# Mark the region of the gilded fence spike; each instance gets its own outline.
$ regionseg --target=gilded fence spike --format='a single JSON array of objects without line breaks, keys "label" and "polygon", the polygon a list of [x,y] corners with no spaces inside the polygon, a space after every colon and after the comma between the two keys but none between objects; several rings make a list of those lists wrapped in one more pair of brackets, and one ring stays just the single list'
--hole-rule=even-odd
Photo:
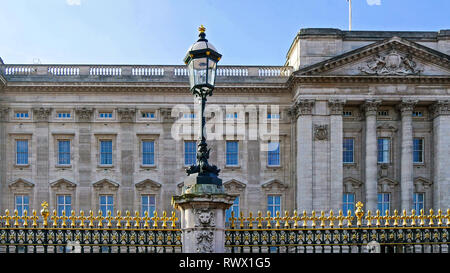
[{"label": "gilded fence spike", "polygon": [[407,219],[409,219],[407,215],[407,212],[404,208],[403,213],[401,217],[402,221],[402,226],[407,226]]},{"label": "gilded fence spike", "polygon": [[253,222],[255,219],[253,218],[253,214],[250,210],[249,215],[249,217],[247,217],[248,224],[248,228],[251,229],[253,228]]},{"label": "gilded fence spike", "polygon": [[277,229],[280,228],[281,225],[280,224],[281,217],[280,216],[280,211],[276,211],[276,217],[275,215],[274,219],[276,222],[275,226]]},{"label": "gilded fence spike", "polygon": [[284,222],[284,228],[288,229],[290,228],[289,221],[290,219],[288,211],[285,211],[285,215],[282,219]]},{"label": "gilded fence spike", "polygon": [[41,214],[43,218],[43,227],[47,227],[48,225],[48,219],[49,213],[48,208],[48,204],[45,200],[41,205],[43,207],[41,211]]},{"label": "gilded fence spike", "polygon": [[174,211],[172,211],[171,215],[172,215],[170,219],[171,223],[172,222],[171,226],[172,228],[176,228],[176,221],[178,221],[178,218],[176,216],[176,212]]},{"label": "gilded fence spike", "polygon": [[14,221],[14,227],[18,227],[19,225],[19,221],[18,221],[20,218],[20,216],[18,216],[18,211],[16,208],[14,211],[14,216],[12,218]]},{"label": "gilded fence spike", "polygon": [[121,222],[122,220],[121,211],[118,210],[116,213],[116,215],[115,220],[117,221],[116,226],[117,228],[121,228]]},{"label": "gilded fence spike", "polygon": [[111,228],[112,227],[112,223],[111,222],[114,218],[112,215],[112,213],[109,209],[107,212],[107,216],[106,218],[108,222],[107,225],[108,228]]},{"label": "gilded fence spike", "polygon": [[159,217],[157,215],[157,211],[155,210],[153,214],[155,215],[150,219],[153,221],[153,228],[157,228],[158,226]]},{"label": "gilded fence spike", "polygon": [[358,201],[356,205],[357,209],[355,212],[355,214],[357,218],[357,226],[360,227],[361,227],[362,223],[362,220],[364,215],[364,211],[362,210],[363,206],[363,203],[359,201]]},{"label": "gilded fence spike", "polygon": [[260,211],[258,211],[258,217],[255,219],[258,221],[257,228],[262,228],[262,220],[263,222],[262,212]]},{"label": "gilded fence spike", "polygon": [[271,219],[272,221],[271,212],[269,211],[267,211],[267,217],[263,218],[267,221],[267,228],[269,228],[270,230],[271,226]]},{"label": "gilded fence spike", "polygon": [[386,214],[382,217],[385,221],[384,225],[387,227],[390,225],[389,221],[391,217],[390,218],[389,211],[390,210],[386,210],[385,213]]},{"label": "gilded fence spike", "polygon": [[135,228],[139,228],[139,224],[141,220],[141,218],[139,216],[139,212],[137,211],[135,211],[135,217],[133,219],[135,222],[134,226]]},{"label": "gilded fence spike", "polygon": [[244,228],[244,224],[245,218],[242,211],[240,211],[240,215],[238,219],[239,223],[239,225],[241,229]]},{"label": "gilded fence spike", "polygon": [[30,217],[33,221],[32,223],[32,227],[37,227],[37,219],[38,221],[37,211],[35,210],[32,211],[32,216]]},{"label": "gilded fence spike", "polygon": [[447,224],[446,222],[447,226],[450,226],[450,208],[448,208],[447,211],[446,220],[447,218]]},{"label": "gilded fence spike", "polygon": [[80,228],[84,228],[85,226],[85,222],[86,218],[83,210],[81,210],[79,214],[81,214],[78,217],[79,222],[80,220]]},{"label": "gilded fence spike", "polygon": [[89,216],[87,218],[89,221],[89,225],[87,225],[91,228],[95,227],[94,226],[94,220],[97,218],[95,218],[92,210],[89,211]]},{"label": "gilded fence spike", "polygon": [[424,211],[422,208],[420,211],[420,215],[419,217],[420,221],[419,225],[422,226],[426,225],[425,224],[425,220],[424,222],[426,215],[425,217]]},{"label": "gilded fence spike", "polygon": [[341,210],[339,210],[337,220],[338,218],[338,225],[341,229],[343,226],[343,221],[345,218],[344,214],[343,216],[343,211]]},{"label": "gilded fence spike", "polygon": [[235,215],[234,211],[231,211],[231,215],[229,219],[227,220],[229,220],[231,224],[230,225],[230,226],[233,230],[235,227],[235,222],[237,219],[235,216]]},{"label": "gilded fence spike", "polygon": [[163,223],[162,226],[163,228],[167,228],[167,222],[169,219],[167,216],[167,215],[166,211],[163,211],[163,217],[162,215],[161,219]]},{"label": "gilded fence spike", "polygon": [[380,221],[382,218],[382,216],[380,216],[380,212],[377,208],[376,213],[376,217],[375,215],[376,223],[376,227],[380,227],[381,226],[381,222]]},{"label": "gilded fence spike", "polygon": [[103,228],[103,222],[105,218],[104,216],[103,218],[102,212],[100,209],[98,212],[98,216],[96,218],[98,224],[98,228]]},{"label": "gilded fence spike", "polygon": [[75,212],[73,209],[71,212],[71,216],[69,218],[71,221],[71,227],[75,227],[76,226],[76,222],[77,218],[75,214]]},{"label": "gilded fence spike", "polygon": [[416,213],[414,209],[411,211],[411,216],[408,217],[411,219],[411,226],[416,226],[416,222],[417,216],[414,214]]},{"label": "gilded fence spike", "polygon": [[62,226],[64,229],[67,225],[66,224],[66,222],[68,218],[66,215],[65,210],[62,211],[62,216],[60,218],[62,221]]},{"label": "gilded fence spike", "polygon": [[298,213],[296,209],[294,212],[294,217],[293,215],[292,219],[294,223],[294,228],[297,228],[298,226],[298,221],[300,220],[300,216],[299,218]]},{"label": "gilded fence spike", "polygon": [[436,217],[434,214],[434,213],[433,209],[430,209],[430,215],[426,217],[429,219],[429,226],[433,226],[434,224],[434,220]]},{"label": "gilded fence spike", "polygon": [[302,226],[304,227],[302,228],[306,228],[307,226],[307,222],[309,218],[308,218],[306,210],[304,210],[301,219],[303,222]]},{"label": "gilded fence spike", "polygon": [[131,226],[130,222],[132,218],[131,219],[130,212],[127,210],[126,209],[124,220],[125,218],[126,222],[125,226],[126,228],[130,228]]},{"label": "gilded fence spike", "polygon": [[58,225],[58,221],[59,217],[58,218],[56,210],[53,210],[52,215],[50,218],[53,222],[53,225],[52,225],[55,229]]},{"label": "gilded fence spike", "polygon": [[311,214],[311,217],[308,219],[312,221],[311,226],[313,228],[315,228],[316,224],[316,221],[317,219],[315,210],[313,210]]},{"label": "gilded fence spike", "polygon": [[29,218],[27,214],[27,210],[24,210],[23,212],[23,216],[21,218],[23,221],[23,227],[26,228],[27,228],[28,224],[28,220]]},{"label": "gilded fence spike", "polygon": [[367,224],[366,222],[367,227],[371,227],[373,218],[372,214],[370,210],[367,211],[367,216],[365,218],[367,222]]},{"label": "gilded fence spike", "polygon": [[332,228],[334,227],[334,222],[336,219],[336,217],[334,215],[333,210],[330,210],[328,218],[329,222],[329,227]]},{"label": "gilded fence spike", "polygon": [[439,208],[438,213],[436,217],[438,220],[438,221],[437,225],[440,226],[442,225],[442,219],[443,217],[441,208],[440,210]]},{"label": "gilded fence spike", "polygon": [[8,227],[10,226],[10,222],[11,218],[9,214],[10,214],[9,210],[7,208],[5,211],[5,216],[3,218],[5,221],[5,226]]},{"label": "gilded fence spike", "polygon": [[394,210],[394,216],[393,214],[394,224],[393,222],[394,227],[397,227],[398,226],[398,222],[399,218],[398,211],[396,210]]},{"label": "gilded fence spike", "polygon": [[348,210],[346,220],[347,218],[347,227],[351,227],[352,226],[352,222],[354,218],[352,215],[352,214],[351,210]]},{"label": "gilded fence spike", "polygon": [[321,214],[319,218],[318,219],[320,220],[320,224],[321,228],[324,228],[325,226],[325,221],[326,219],[324,211],[321,211]]},{"label": "gilded fence spike", "polygon": [[149,224],[148,221],[151,220],[149,216],[148,217],[148,212],[147,209],[144,213],[144,218],[143,216],[144,224],[144,228],[149,228]]}]

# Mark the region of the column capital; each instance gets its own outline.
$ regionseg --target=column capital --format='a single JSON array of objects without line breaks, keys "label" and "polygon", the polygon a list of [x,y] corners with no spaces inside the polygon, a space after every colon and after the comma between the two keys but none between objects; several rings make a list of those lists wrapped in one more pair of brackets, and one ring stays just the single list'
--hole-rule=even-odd
[{"label": "column capital", "polygon": [[403,115],[407,115],[411,116],[412,112],[413,111],[415,106],[418,102],[418,100],[407,99],[403,99],[397,106],[397,108],[401,113],[403,117]]},{"label": "column capital", "polygon": [[8,107],[0,107],[0,121],[6,121],[8,118],[10,108]]},{"label": "column capital", "polygon": [[301,115],[311,115],[312,113],[312,109],[315,103],[315,100],[313,99],[297,99],[294,103],[292,107],[288,111],[289,115],[294,116],[292,117],[297,117]]},{"label": "column capital", "polygon": [[367,100],[361,105],[361,109],[365,114],[367,116],[376,115],[377,110],[382,101],[380,100],[371,99]]},{"label": "column capital", "polygon": [[450,115],[450,101],[448,100],[438,100],[438,101],[432,104],[429,108],[432,118],[434,118],[441,115]]},{"label": "column capital", "polygon": [[328,105],[330,109],[330,114],[333,115],[342,115],[344,104],[345,106],[346,100],[342,99],[331,99],[328,101]]}]

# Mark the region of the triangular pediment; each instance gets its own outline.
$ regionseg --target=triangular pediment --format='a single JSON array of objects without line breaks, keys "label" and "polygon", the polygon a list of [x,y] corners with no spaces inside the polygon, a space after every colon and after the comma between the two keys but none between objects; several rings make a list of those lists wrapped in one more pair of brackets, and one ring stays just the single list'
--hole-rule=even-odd
[{"label": "triangular pediment", "polygon": [[387,177],[383,177],[378,180],[378,191],[381,192],[389,192],[393,190],[399,183],[396,181]]},{"label": "triangular pediment", "polygon": [[363,183],[361,181],[351,177],[347,177],[343,179],[344,189],[345,192],[352,192],[361,187]]},{"label": "triangular pediment", "polygon": [[77,186],[77,184],[73,182],[63,178],[50,183],[50,187],[55,188],[59,188],[64,187],[69,188],[73,188]]},{"label": "triangular pediment", "polygon": [[263,189],[268,190],[285,190],[288,186],[282,182],[276,179],[273,179],[266,182],[261,185]]},{"label": "triangular pediment", "polygon": [[393,37],[388,39],[359,48],[301,69],[295,72],[293,76],[303,76],[307,75],[314,76],[379,76],[395,77],[402,76],[450,76],[450,55],[438,51],[411,41],[398,37]]},{"label": "triangular pediment", "polygon": [[18,178],[10,183],[9,184],[8,186],[12,189],[16,189],[20,188],[27,189],[31,188],[35,186],[35,184],[27,180],[22,178]]},{"label": "triangular pediment", "polygon": [[146,179],[144,180],[139,182],[135,184],[136,188],[141,190],[146,189],[159,190],[157,189],[161,188],[161,184],[157,182],[150,179]]},{"label": "triangular pediment", "polygon": [[119,183],[113,181],[105,178],[106,179],[102,179],[96,182],[92,183],[92,186],[95,188],[101,188],[108,187],[114,189],[118,188],[119,187]]},{"label": "triangular pediment", "polygon": [[230,180],[225,182],[224,181],[223,185],[227,191],[241,191],[246,188],[246,184],[237,180],[233,179]]}]

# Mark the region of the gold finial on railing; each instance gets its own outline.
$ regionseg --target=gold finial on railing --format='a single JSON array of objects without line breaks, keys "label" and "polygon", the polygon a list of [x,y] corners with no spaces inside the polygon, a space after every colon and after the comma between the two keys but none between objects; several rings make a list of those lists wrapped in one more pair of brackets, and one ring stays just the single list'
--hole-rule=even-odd
[{"label": "gold finial on railing", "polygon": [[367,227],[371,227],[373,218],[372,214],[370,210],[367,211],[367,217],[366,215],[365,219],[367,222]]},{"label": "gold finial on railing", "polygon": [[98,224],[98,228],[102,228],[103,226],[103,222],[105,218],[104,216],[103,218],[102,212],[100,209],[98,212],[98,216],[96,218]]},{"label": "gold finial on railing", "polygon": [[71,212],[71,216],[69,218],[71,221],[71,227],[75,227],[76,225],[77,215],[76,217],[75,212],[73,209]]},{"label": "gold finial on railing", "polygon": [[346,218],[347,222],[347,227],[351,227],[352,226],[352,222],[354,218],[352,215],[352,211],[350,209],[349,211],[348,209]]},{"label": "gold finial on railing", "polygon": [[19,221],[18,221],[20,218],[20,216],[18,216],[18,211],[16,208],[14,211],[14,216],[12,218],[14,221],[14,227],[18,227],[19,225]]},{"label": "gold finial on railing", "polygon": [[336,217],[334,215],[333,210],[330,210],[328,218],[329,223],[329,227],[332,228],[334,227],[334,222],[336,219]]},{"label": "gold finial on railing", "polygon": [[392,217],[394,221],[393,226],[396,227],[398,226],[398,222],[399,218],[398,211],[396,210],[394,210],[394,215]]},{"label": "gold finial on railing", "polygon": [[84,228],[85,226],[85,222],[86,218],[83,210],[81,210],[79,214],[81,214],[77,217],[80,222],[80,228]]},{"label": "gold finial on railing", "polygon": [[163,211],[163,214],[160,220],[162,220],[163,224],[162,225],[163,228],[167,228],[167,222],[169,219],[167,216],[167,215],[166,211]]},{"label": "gold finial on railing", "polygon": [[52,225],[55,229],[58,225],[58,223],[59,217],[57,215],[57,214],[56,210],[53,210],[52,215],[50,218],[53,222],[53,225]]},{"label": "gold finial on railing", "polygon": [[253,218],[253,214],[250,210],[249,214],[249,218],[248,216],[246,220],[248,221],[248,228],[251,229],[253,228],[253,222],[255,219]]},{"label": "gold finial on railing", "polygon": [[404,209],[402,213],[401,220],[402,218],[402,226],[407,226],[407,220],[410,218],[408,218],[406,209]]},{"label": "gold finial on railing", "polygon": [[107,227],[110,228],[112,227],[112,220],[114,220],[114,216],[113,218],[112,213],[109,209],[107,212],[107,217],[104,218],[107,219],[108,223],[107,222]]},{"label": "gold finial on railing", "polygon": [[345,216],[343,215],[343,211],[341,210],[339,210],[337,220],[338,218],[338,224],[339,228],[342,228],[343,226],[343,220],[345,220]]},{"label": "gold finial on railing", "polygon": [[240,211],[240,215],[238,219],[239,222],[239,226],[241,229],[244,228],[244,224],[245,218],[243,212],[244,211]]},{"label": "gold finial on railing", "polygon": [[434,213],[433,209],[430,209],[430,215],[426,217],[429,219],[429,226],[433,226],[434,224],[434,220],[436,217],[434,214]]},{"label": "gold finial on railing", "polygon": [[436,217],[438,220],[438,221],[437,225],[440,226],[442,225],[442,218],[444,218],[442,214],[442,210],[440,208],[438,211],[438,215],[437,213]]},{"label": "gold finial on railing", "polygon": [[262,228],[262,222],[264,219],[262,216],[262,212],[260,211],[258,211],[258,217],[255,219],[258,221],[257,228],[260,228],[258,229]]},{"label": "gold finial on railing", "polygon": [[130,211],[128,210],[126,210],[124,220],[125,218],[126,222],[125,226],[126,228],[130,228],[131,226],[130,222],[132,219],[130,215]]},{"label": "gold finial on railing", "polygon": [[271,219],[272,221],[271,212],[269,211],[267,211],[267,217],[263,218],[267,221],[266,226],[267,224],[267,228],[271,228]]},{"label": "gold finial on railing", "polygon": [[27,228],[28,224],[28,221],[29,217],[27,215],[28,211],[27,213],[27,210],[24,210],[23,212],[23,216],[21,218],[23,221],[23,227],[26,228]]},{"label": "gold finial on railing", "polygon": [[5,221],[5,226],[8,227],[10,226],[10,222],[11,218],[9,214],[10,214],[9,210],[7,208],[5,211],[5,216],[3,218]]},{"label": "gold finial on railing", "polygon": [[64,229],[67,225],[66,222],[68,218],[66,215],[66,213],[64,209],[62,212],[62,216],[60,218],[62,221],[62,226]]},{"label": "gold finial on railing", "polygon": [[280,228],[281,225],[280,224],[281,217],[280,216],[280,211],[277,210],[274,219],[276,222],[275,226],[277,229]]},{"label": "gold finial on railing", "polygon": [[447,220],[447,226],[450,226],[450,208],[448,209],[447,210],[447,215],[445,216]]},{"label": "gold finial on railing", "polygon": [[282,219],[284,222],[284,228],[288,229],[290,228],[289,221],[290,220],[289,213],[288,211],[285,211],[285,215]]},{"label": "gold finial on railing", "polygon": [[94,215],[92,210],[89,211],[89,217],[88,215],[87,220],[89,220],[89,225],[87,225],[91,228],[95,227],[94,226],[94,221],[96,218]]},{"label": "gold finial on railing", "polygon": [[311,226],[311,227],[315,228],[317,219],[315,210],[313,210],[311,214],[311,217],[309,217],[309,221],[310,220],[312,221]]},{"label": "gold finial on railing", "polygon": [[303,222],[302,226],[304,227],[302,228],[306,228],[307,226],[307,222],[309,218],[308,218],[306,210],[304,210],[301,219]]},{"label": "gold finial on railing", "polygon": [[159,217],[157,216],[157,212],[156,209],[153,213],[154,216],[150,219],[153,221],[153,228],[157,228],[158,226]]},{"label": "gold finial on railing", "polygon": [[171,225],[172,228],[176,228],[176,221],[178,221],[178,217],[176,217],[176,212],[174,211],[172,211],[170,220],[172,224]]},{"label": "gold finial on railing", "polygon": [[135,217],[134,215],[133,219],[135,222],[134,226],[135,228],[139,228],[140,225],[139,224],[141,220],[141,218],[139,216],[139,212],[137,211],[135,211]]},{"label": "gold finial on railing", "polygon": [[391,217],[390,218],[389,211],[390,210],[386,210],[385,212],[385,216],[384,214],[383,218],[385,221],[384,225],[387,227],[390,225],[389,221]]},{"label": "gold finial on railing", "polygon": [[32,223],[32,227],[35,227],[33,228],[37,227],[37,219],[38,221],[37,211],[33,209],[31,218],[33,222]]},{"label": "gold finial on railing", "polygon": [[383,218],[382,217],[380,214],[380,210],[377,209],[376,212],[376,217],[375,215],[376,223],[376,227],[380,227],[381,226],[381,222],[379,221]]},{"label": "gold finial on railing", "polygon": [[48,218],[49,214],[48,207],[48,203],[45,201],[41,203],[42,208],[41,210],[41,214],[43,218],[43,227],[47,227],[48,225]]},{"label": "gold finial on railing", "polygon": [[300,216],[299,218],[298,213],[296,209],[294,212],[294,217],[293,215],[292,219],[294,223],[293,227],[296,228],[298,227],[298,221],[300,220]]},{"label": "gold finial on railing", "polygon": [[411,219],[411,226],[416,226],[416,222],[417,216],[415,215],[416,211],[413,209],[411,212],[411,216],[410,214],[409,219]]},{"label": "gold finial on railing", "polygon": [[121,211],[119,210],[117,210],[115,220],[117,221],[116,226],[117,228],[121,228],[121,219],[122,221]]},{"label": "gold finial on railing", "polygon": [[320,217],[317,219],[320,220],[320,227],[323,228],[325,227],[325,221],[327,218],[325,217],[325,213],[326,212],[322,211],[321,210]]},{"label": "gold finial on railing", "polygon": [[235,216],[235,215],[234,211],[231,211],[231,217],[227,220],[229,220],[231,224],[230,223],[230,227],[234,229],[235,227],[235,222],[237,219]]},{"label": "gold finial on railing", "polygon": [[142,219],[144,222],[144,228],[149,228],[149,224],[148,221],[152,219],[150,218],[147,210],[145,211],[144,212],[144,217]]},{"label": "gold finial on railing", "polygon": [[420,221],[419,225],[422,226],[426,225],[425,224],[425,221],[424,221],[426,217],[424,213],[424,211],[422,208],[420,211],[420,215],[419,217]]},{"label": "gold finial on railing", "polygon": [[356,203],[357,211],[356,209],[355,214],[357,218],[357,225],[359,228],[362,224],[362,220],[364,215],[364,211],[362,210],[363,206],[363,203],[359,201]]}]

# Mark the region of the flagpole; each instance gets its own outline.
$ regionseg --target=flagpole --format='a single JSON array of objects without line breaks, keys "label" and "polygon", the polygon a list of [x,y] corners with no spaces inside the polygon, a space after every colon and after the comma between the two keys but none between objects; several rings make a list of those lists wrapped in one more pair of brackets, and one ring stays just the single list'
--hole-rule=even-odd
[{"label": "flagpole", "polygon": [[349,4],[349,31],[353,30],[352,29],[352,7],[351,0],[348,0]]}]

